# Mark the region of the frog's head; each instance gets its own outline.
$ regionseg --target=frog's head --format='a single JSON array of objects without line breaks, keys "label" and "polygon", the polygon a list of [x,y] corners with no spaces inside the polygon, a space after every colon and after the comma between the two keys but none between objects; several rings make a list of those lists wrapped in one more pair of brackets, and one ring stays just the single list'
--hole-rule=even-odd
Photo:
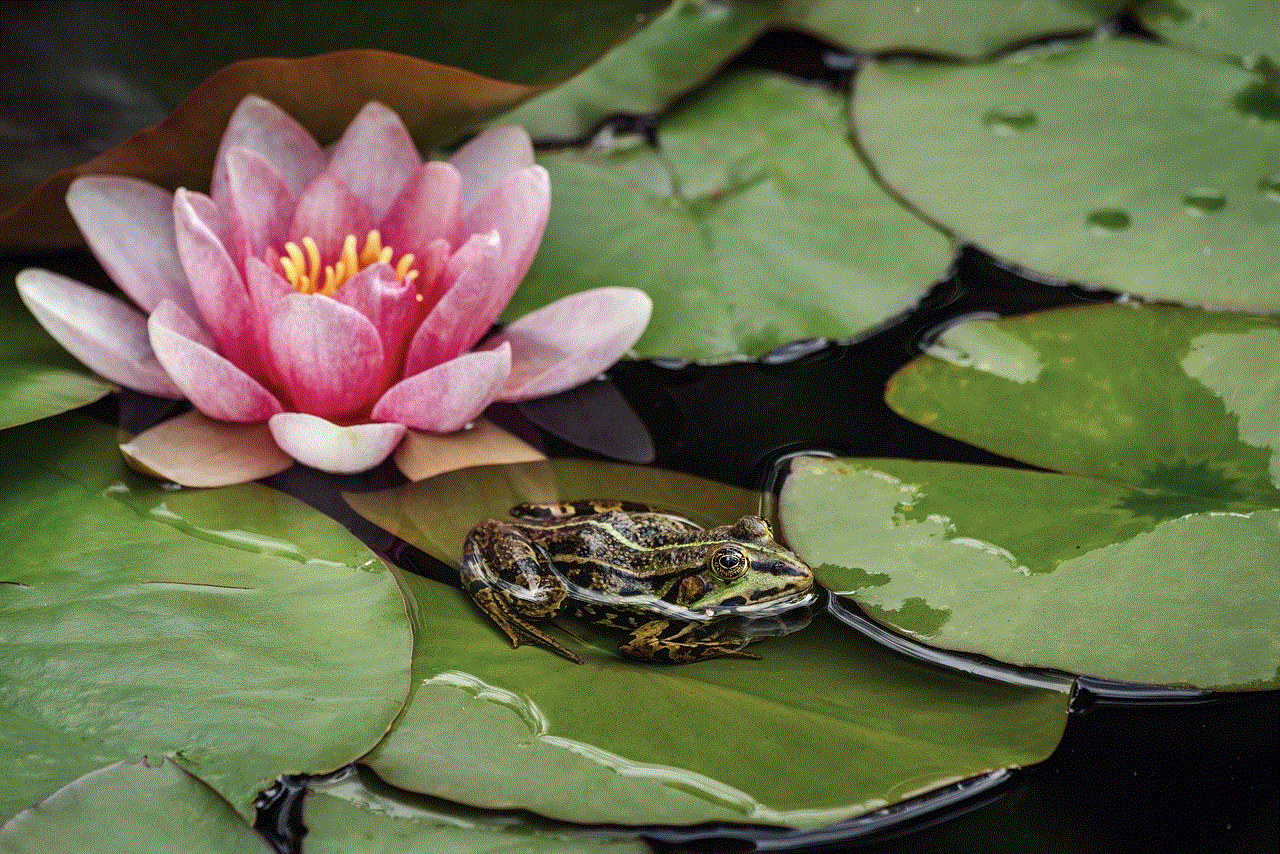
[{"label": "frog's head", "polygon": [[694,611],[709,611],[716,615],[761,613],[785,605],[800,604],[812,591],[814,580],[811,569],[794,553],[775,542],[767,522],[756,516],[745,516],[733,525],[710,529],[705,559],[699,571],[682,579],[677,596],[678,603]]}]

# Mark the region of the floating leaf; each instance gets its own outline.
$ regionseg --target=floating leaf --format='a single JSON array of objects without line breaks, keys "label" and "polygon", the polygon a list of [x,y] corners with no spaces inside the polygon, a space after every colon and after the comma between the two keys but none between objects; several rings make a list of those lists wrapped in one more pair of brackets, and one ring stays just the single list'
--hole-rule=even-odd
[{"label": "floating leaf", "polygon": [[324,144],[335,141],[360,108],[370,100],[379,100],[398,112],[419,145],[425,147],[448,142],[533,93],[532,87],[502,82],[406,56],[368,50],[352,50],[296,59],[245,59],[216,72],[192,92],[164,121],[139,133],[94,159],[57,173],[16,206],[0,214],[0,247],[29,248],[79,245],[82,241],[63,200],[68,186],[77,175],[102,173],[131,175],[170,189],[182,186],[199,190],[207,187],[219,141],[234,107],[246,94],[258,94],[277,104]]},{"label": "floating leaf", "polygon": [[123,468],[112,429],[78,418],[64,416],[0,433],[0,530],[4,531],[7,560],[0,569],[0,813],[8,816],[92,769],[123,758],[171,756],[248,815],[256,792],[281,773],[329,771],[360,755],[377,741],[399,709],[406,689],[410,636],[398,587],[378,559],[338,525],[282,494],[257,485],[187,492],[167,490]]},{"label": "floating leaf", "polygon": [[1209,54],[1228,56],[1253,61],[1266,58],[1273,62],[1280,62],[1280,22],[1274,3],[1259,3],[1254,0],[1143,0],[1135,5],[1135,14],[1143,25],[1168,41],[1193,48]]},{"label": "floating leaf", "polygon": [[568,293],[602,285],[621,284],[644,288],[654,300],[653,318],[635,349],[641,357],[665,356],[714,361],[760,356],[790,341],[816,337],[849,338],[911,307],[943,272],[953,256],[949,240],[908,213],[876,184],[849,144],[845,110],[839,98],[826,90],[759,74],[740,73],[721,77],[679,104],[657,127],[658,150],[639,143],[610,152],[566,151],[542,158],[553,183],[551,217],[538,257],[507,312],[514,318]]},{"label": "floating leaf", "polygon": [[780,511],[788,538],[828,587],[857,601],[874,619],[931,645],[980,654],[1019,665],[1053,668],[1120,681],[1217,689],[1280,687],[1280,432],[1280,320],[1212,314],[1186,309],[1109,305],[952,326],[929,352],[900,371],[890,384],[888,403],[912,420],[1010,457],[1069,474],[930,462],[808,459],[796,464],[784,488]]},{"label": "floating leaf", "polygon": [[[13,286],[0,286],[0,320],[6,333],[0,340],[0,429],[41,419],[88,404],[106,395],[111,389],[111,385],[89,373],[44,331],[19,299]],[[12,266],[6,265],[0,271],[0,277],[12,281]]]},{"label": "floating leaf", "polygon": [[[815,827],[871,811],[983,771],[1035,762],[1051,753],[1065,722],[1066,694],[984,682],[891,656],[823,615],[799,632],[758,643],[762,661],[714,660],[679,666],[632,662],[617,656],[618,633],[575,622],[573,648],[587,660],[580,666],[528,645],[514,649],[462,591],[414,576],[406,578],[415,622],[414,690],[409,704],[386,739],[363,760],[392,785],[478,806],[525,809],[577,823],[688,824],[710,821]],[[728,521],[758,508],[759,494],[657,469],[553,459],[536,465],[468,469],[384,492],[346,496],[363,515],[454,565],[468,526],[486,518],[499,518],[517,501],[612,497],[669,507],[706,524]]]},{"label": "floating leaf", "polygon": [[559,854],[644,854],[650,850],[641,840],[603,831],[580,831],[531,819],[521,820],[509,814],[496,814],[460,807],[390,788],[366,772],[332,781],[320,781],[309,786],[304,807],[304,822],[307,829],[305,847],[308,854],[349,854],[355,850],[369,854],[420,854],[425,851],[487,853],[553,851]]},{"label": "floating leaf", "polygon": [[947,66],[876,62],[865,64],[856,81],[854,123],[859,140],[882,178],[930,219],[1001,258],[1045,276],[1190,304],[1280,309],[1273,236],[1280,217],[1279,110],[1249,95],[1260,83],[1239,67],[1155,44],[1116,37],[1063,48],[1029,50],[985,65]]},{"label": "floating leaf", "polygon": [[730,0],[678,0],[633,37],[620,44],[573,79],[535,97],[504,116],[498,121],[523,125],[535,139],[577,139],[606,117],[619,114],[650,115],[707,77],[758,34],[778,8],[778,2]]},{"label": "floating leaf", "polygon": [[143,839],[151,850],[181,851],[190,854],[268,854],[272,849],[212,790],[168,760],[153,766],[143,762],[135,764],[121,763],[93,771],[63,787],[35,807],[25,810],[0,827],[0,848],[9,854],[58,854],[84,851],[87,843],[98,854],[137,852]]},{"label": "floating leaf", "polygon": [[949,0],[926,0],[909,3],[886,3],[875,0],[791,0],[782,20],[857,52],[914,51],[974,58],[984,56],[1009,45],[1042,36],[1093,28],[1115,15],[1125,4],[1119,0],[1031,0],[968,0],[960,4]]}]

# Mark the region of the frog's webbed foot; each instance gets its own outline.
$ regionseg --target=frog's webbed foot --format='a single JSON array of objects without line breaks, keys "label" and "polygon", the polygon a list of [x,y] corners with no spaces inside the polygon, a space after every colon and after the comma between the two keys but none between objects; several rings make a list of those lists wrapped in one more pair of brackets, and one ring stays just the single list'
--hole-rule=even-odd
[{"label": "frog's webbed foot", "polygon": [[627,657],[670,663],[689,663],[717,657],[736,657],[760,660],[761,656],[743,650],[749,640],[740,636],[729,636],[713,625],[697,624],[683,624],[667,620],[655,620],[634,629],[618,650]]},{"label": "frog's webbed foot", "polygon": [[513,648],[519,647],[523,643],[529,643],[556,653],[578,664],[583,664],[583,659],[533,623],[525,620],[513,612],[504,604],[504,600],[488,587],[471,593],[477,604],[493,621],[510,640]]}]

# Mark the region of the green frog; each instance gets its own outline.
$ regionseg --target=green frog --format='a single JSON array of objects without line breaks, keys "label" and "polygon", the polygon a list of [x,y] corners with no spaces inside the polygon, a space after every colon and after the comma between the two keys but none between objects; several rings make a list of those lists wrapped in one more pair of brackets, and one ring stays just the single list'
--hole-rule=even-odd
[{"label": "green frog", "polygon": [[767,522],[757,516],[744,516],[732,525],[704,528],[674,513],[631,502],[588,500],[568,503],[516,505],[509,512],[519,523],[489,520],[476,525],[466,537],[460,570],[463,584],[480,608],[493,619],[515,646],[530,642],[582,664],[581,658],[531,622],[565,613],[595,624],[630,630],[618,651],[627,657],[682,664],[719,656],[760,657],[743,649],[751,639],[733,630],[739,624],[810,604],[815,600],[813,572],[795,554],[775,542]]}]

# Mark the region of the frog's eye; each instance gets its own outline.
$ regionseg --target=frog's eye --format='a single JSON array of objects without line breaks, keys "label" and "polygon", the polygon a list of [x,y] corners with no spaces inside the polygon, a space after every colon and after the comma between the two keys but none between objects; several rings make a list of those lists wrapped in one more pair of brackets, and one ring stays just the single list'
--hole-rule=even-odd
[{"label": "frog's eye", "polygon": [[744,575],[748,567],[748,559],[741,549],[730,546],[725,546],[717,549],[711,556],[710,563],[712,571],[724,580],[734,580]]}]

